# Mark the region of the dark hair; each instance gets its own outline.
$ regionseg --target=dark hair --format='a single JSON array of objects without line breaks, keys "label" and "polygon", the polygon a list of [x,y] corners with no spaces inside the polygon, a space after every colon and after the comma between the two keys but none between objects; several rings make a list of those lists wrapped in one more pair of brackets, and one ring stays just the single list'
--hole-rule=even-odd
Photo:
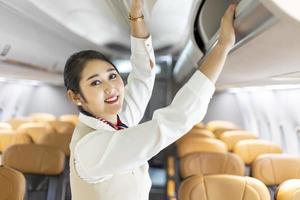
[{"label": "dark hair", "polygon": [[91,60],[97,59],[102,60],[110,64],[116,69],[117,73],[119,73],[119,72],[115,66],[106,56],[99,52],[92,50],[83,50],[85,51],[80,51],[75,53],[70,56],[66,62],[64,70],[64,83],[67,90],[71,90],[75,93],[79,93],[83,98],[85,101],[85,99],[81,91],[79,86],[79,82],[81,77],[81,74],[87,62]]}]

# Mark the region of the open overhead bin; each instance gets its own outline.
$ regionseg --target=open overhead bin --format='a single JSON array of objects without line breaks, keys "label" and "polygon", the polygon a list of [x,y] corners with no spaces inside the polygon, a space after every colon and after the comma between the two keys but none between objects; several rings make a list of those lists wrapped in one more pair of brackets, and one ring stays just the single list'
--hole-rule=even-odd
[{"label": "open overhead bin", "polygon": [[[236,10],[235,28],[236,32],[236,44],[233,50],[230,54],[225,65],[223,72],[217,84],[218,89],[234,87],[258,85],[275,84],[300,83],[300,78],[294,74],[299,74],[300,68],[300,60],[298,59],[300,50],[300,12],[300,1],[263,0],[240,0]],[[202,47],[198,42],[196,48],[201,49],[204,55],[208,53],[216,42],[218,38],[218,31],[221,18],[229,4],[235,1],[229,1],[206,0],[195,18],[196,35],[190,36],[193,38],[200,37],[202,41]],[[190,66],[195,69],[198,65]],[[197,59],[201,63],[201,56]],[[188,66],[175,66],[179,68]]]}]

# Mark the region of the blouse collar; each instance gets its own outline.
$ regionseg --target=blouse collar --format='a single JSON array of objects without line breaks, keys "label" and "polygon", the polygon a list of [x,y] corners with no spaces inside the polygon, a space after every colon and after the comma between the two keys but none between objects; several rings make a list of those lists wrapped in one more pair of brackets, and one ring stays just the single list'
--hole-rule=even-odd
[{"label": "blouse collar", "polygon": [[106,130],[115,131],[115,129],[109,125],[91,116],[89,116],[80,112],[79,115],[79,121],[80,121],[86,125],[94,129],[98,130],[102,129]]},{"label": "blouse collar", "polygon": [[[119,129],[116,126],[109,122],[103,119],[99,118],[99,119],[94,117],[88,113],[84,113],[80,112],[79,115],[79,120],[83,123],[92,128],[97,130],[102,129],[107,130],[111,130],[115,131]],[[117,125],[123,129],[123,128],[127,128],[127,126],[121,122],[121,121],[118,115],[118,123]]]}]

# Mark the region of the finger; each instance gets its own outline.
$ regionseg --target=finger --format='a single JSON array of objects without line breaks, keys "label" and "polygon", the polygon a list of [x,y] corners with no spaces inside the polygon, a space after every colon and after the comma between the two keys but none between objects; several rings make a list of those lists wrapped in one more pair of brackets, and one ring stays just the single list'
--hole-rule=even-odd
[{"label": "finger", "polygon": [[237,4],[231,4],[227,9],[224,15],[224,17],[229,19],[233,19],[235,11],[236,5]]}]

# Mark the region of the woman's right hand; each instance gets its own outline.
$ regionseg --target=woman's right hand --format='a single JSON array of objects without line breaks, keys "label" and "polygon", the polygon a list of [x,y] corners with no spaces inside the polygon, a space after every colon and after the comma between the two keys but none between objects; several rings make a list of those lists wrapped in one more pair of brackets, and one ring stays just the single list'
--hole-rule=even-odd
[{"label": "woman's right hand", "polygon": [[235,33],[233,25],[234,19],[235,10],[236,6],[235,4],[231,4],[227,9],[221,21],[220,33],[219,37],[218,44],[229,50],[234,46],[235,42]]}]

